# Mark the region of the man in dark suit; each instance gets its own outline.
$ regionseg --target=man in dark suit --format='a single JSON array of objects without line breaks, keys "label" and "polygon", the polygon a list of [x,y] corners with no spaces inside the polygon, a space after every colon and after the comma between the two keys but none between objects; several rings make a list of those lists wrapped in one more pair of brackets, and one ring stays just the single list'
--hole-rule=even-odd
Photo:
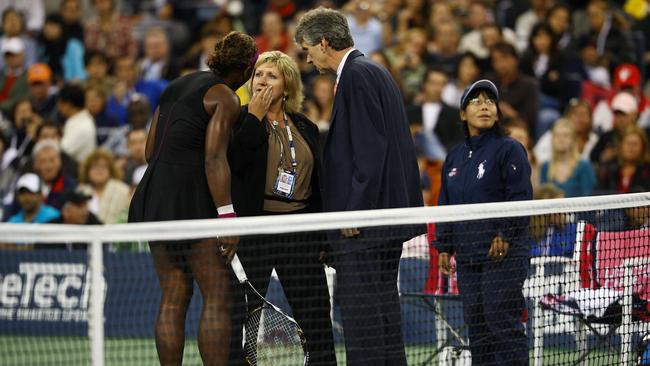
[{"label": "man in dark suit", "polygon": [[433,160],[444,160],[446,153],[457,144],[463,142],[464,135],[459,118],[459,110],[444,103],[441,97],[443,89],[447,83],[448,77],[441,69],[431,68],[425,73],[422,80],[420,103],[409,106],[407,113],[408,119],[415,134],[416,143],[426,157]]},{"label": "man in dark suit", "polygon": [[[307,54],[307,60],[321,72],[336,72],[335,97],[329,132],[323,154],[323,205],[325,211],[345,211],[422,206],[422,196],[419,186],[419,172],[401,92],[387,70],[371,61],[355,48],[345,16],[337,11],[319,7],[304,14],[296,29],[295,40]],[[390,231],[383,229],[344,229],[331,235],[332,257],[331,261],[337,272],[336,299],[341,308],[348,365],[389,365],[394,366],[407,365],[402,337],[399,298],[396,284],[398,267],[402,244],[414,231],[393,227]]]}]

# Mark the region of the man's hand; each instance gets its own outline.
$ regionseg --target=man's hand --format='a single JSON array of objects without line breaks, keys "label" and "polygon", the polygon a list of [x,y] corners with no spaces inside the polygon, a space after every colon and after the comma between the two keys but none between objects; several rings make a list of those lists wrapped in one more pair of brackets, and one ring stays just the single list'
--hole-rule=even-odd
[{"label": "man's hand", "polygon": [[361,233],[360,232],[357,228],[349,228],[347,229],[341,229],[341,234],[346,238],[352,238],[357,236]]},{"label": "man's hand", "polygon": [[499,236],[496,236],[492,241],[490,249],[488,253],[488,257],[494,260],[502,260],[507,254],[509,247],[509,243],[504,240]]},{"label": "man's hand", "polygon": [[236,253],[239,240],[239,236],[231,236],[229,237],[222,237],[218,239],[219,248],[222,256],[226,257],[226,263],[229,264]]},{"label": "man's hand", "polygon": [[446,276],[450,276],[454,273],[454,269],[451,265],[450,257],[449,253],[439,253],[438,257],[439,259],[439,264],[438,262],[440,272],[444,275]]}]

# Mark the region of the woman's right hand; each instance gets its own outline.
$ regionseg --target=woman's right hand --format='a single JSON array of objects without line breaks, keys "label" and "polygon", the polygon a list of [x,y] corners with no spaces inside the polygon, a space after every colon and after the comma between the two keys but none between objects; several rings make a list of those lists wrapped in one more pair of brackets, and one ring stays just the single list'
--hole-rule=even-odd
[{"label": "woman's right hand", "polygon": [[252,114],[256,117],[261,121],[265,116],[268,111],[271,104],[272,98],[272,86],[266,86],[259,92],[253,94],[253,96],[248,105],[248,112]]},{"label": "woman's right hand", "polygon": [[449,253],[439,253],[438,257],[439,259],[439,264],[438,262],[440,272],[444,275],[446,276],[450,276],[453,274],[454,270],[452,267]]}]

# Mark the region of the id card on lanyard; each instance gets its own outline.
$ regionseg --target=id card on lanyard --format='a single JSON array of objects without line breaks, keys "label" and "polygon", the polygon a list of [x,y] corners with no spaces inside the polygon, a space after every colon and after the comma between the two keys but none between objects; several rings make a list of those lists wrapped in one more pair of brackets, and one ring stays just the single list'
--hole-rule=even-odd
[{"label": "id card on lanyard", "polygon": [[294,191],[296,182],[297,170],[296,171],[297,164],[295,146],[295,142],[293,138],[286,114],[283,113],[285,129],[286,129],[288,138],[291,162],[291,170],[283,168],[284,156],[284,147],[281,140],[277,134],[280,134],[272,123],[272,127],[280,145],[280,159],[278,167],[278,174],[275,181],[273,192],[276,195],[287,198],[292,198]]}]

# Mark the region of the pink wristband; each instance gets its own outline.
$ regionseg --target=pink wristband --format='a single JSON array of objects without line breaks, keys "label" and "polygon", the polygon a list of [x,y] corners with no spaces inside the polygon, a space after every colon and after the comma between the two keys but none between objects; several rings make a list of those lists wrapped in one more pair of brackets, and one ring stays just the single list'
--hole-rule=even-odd
[{"label": "pink wristband", "polygon": [[223,206],[217,208],[218,216],[218,218],[230,218],[237,217],[237,216],[234,210],[234,206],[231,204]]},{"label": "pink wristband", "polygon": [[231,212],[233,213],[220,214],[219,213],[218,218],[236,218],[237,216],[235,212]]}]

